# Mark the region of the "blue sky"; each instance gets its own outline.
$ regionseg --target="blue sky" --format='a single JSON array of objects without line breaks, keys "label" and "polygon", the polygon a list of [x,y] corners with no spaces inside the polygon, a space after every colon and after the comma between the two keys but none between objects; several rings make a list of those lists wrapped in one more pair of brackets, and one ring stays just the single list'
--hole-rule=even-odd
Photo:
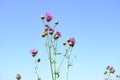
[{"label": "blue sky", "polygon": [[[62,35],[60,42],[61,43],[69,37],[75,37],[76,41],[76,44],[73,51],[73,55],[77,55],[77,57],[74,61],[74,66],[71,68],[69,80],[103,80],[105,76],[103,74],[104,71],[106,66],[109,65],[113,66],[116,70],[116,74],[120,74],[120,62],[119,64],[120,56],[120,1],[118,0],[63,0],[18,0],[20,1],[14,0],[0,0],[0,56],[1,54],[0,63],[0,80],[15,80],[15,77],[16,73],[20,73],[22,76],[22,80],[35,80],[36,76],[34,74],[34,69],[33,60],[29,52],[29,50],[33,48],[37,48],[39,51],[39,55],[37,56],[41,58],[41,63],[39,64],[40,70],[39,72],[42,78],[42,80],[48,80],[50,77],[49,69],[49,65],[47,59],[47,55],[45,49],[42,44],[42,40],[40,36],[43,28],[40,18],[40,14],[44,14],[48,12],[53,14],[54,18],[53,20],[54,20],[58,19],[60,23],[57,27],[57,30],[61,31]],[[60,51],[64,50],[60,43],[60,47],[61,47],[59,51]],[[64,69],[63,71],[62,69],[63,73],[61,76],[65,74]],[[63,80],[64,78],[65,77],[60,78]]]}]

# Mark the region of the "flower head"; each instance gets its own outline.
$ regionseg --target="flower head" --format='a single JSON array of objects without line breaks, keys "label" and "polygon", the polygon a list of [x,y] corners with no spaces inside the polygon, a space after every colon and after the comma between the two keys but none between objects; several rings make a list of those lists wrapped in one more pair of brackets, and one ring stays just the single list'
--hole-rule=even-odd
[{"label": "flower head", "polygon": [[37,49],[33,49],[29,52],[31,53],[34,58],[38,52],[38,50]]},{"label": "flower head", "polygon": [[53,17],[52,14],[48,13],[47,12],[45,17],[47,22],[48,20],[48,22],[52,20]]},{"label": "flower head", "polygon": [[45,30],[48,30],[50,27],[47,23],[45,26]]},{"label": "flower head", "polygon": [[53,35],[52,34],[54,33],[54,29],[50,27],[49,30],[49,34]]},{"label": "flower head", "polygon": [[76,42],[74,38],[69,38],[67,41],[70,47],[71,45],[73,47],[75,43]]},{"label": "flower head", "polygon": [[57,31],[54,37],[54,39],[59,39],[57,38],[61,37],[61,32]]}]

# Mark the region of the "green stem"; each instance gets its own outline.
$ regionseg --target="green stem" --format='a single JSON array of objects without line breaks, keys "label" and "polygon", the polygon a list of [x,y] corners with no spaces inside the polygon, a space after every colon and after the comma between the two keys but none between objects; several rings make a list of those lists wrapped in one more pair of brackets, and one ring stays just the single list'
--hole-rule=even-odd
[{"label": "green stem", "polygon": [[50,66],[51,70],[52,80],[54,80],[53,71],[52,64],[51,55],[50,57]]},{"label": "green stem", "polygon": [[54,80],[53,72],[52,61],[51,52],[50,45],[48,45],[49,49],[49,56],[50,66],[52,78],[52,80]]},{"label": "green stem", "polygon": [[54,51],[54,74],[55,80],[56,80],[56,58],[57,46],[57,40],[56,43],[54,41],[54,47],[53,45]]},{"label": "green stem", "polygon": [[66,48],[66,51],[61,61],[57,71],[59,72],[60,69],[66,56],[70,48],[70,46],[67,50]]},{"label": "green stem", "polygon": [[38,70],[38,64],[36,60],[36,57],[35,59],[35,72],[37,76],[37,78],[40,78],[37,70]]},{"label": "green stem", "polygon": [[69,68],[70,67],[69,64],[69,59],[70,61],[69,57],[68,60],[67,71],[66,80],[68,80]]},{"label": "green stem", "polygon": [[55,80],[56,80],[56,55],[54,55],[54,61],[55,59],[54,66],[54,74]]}]

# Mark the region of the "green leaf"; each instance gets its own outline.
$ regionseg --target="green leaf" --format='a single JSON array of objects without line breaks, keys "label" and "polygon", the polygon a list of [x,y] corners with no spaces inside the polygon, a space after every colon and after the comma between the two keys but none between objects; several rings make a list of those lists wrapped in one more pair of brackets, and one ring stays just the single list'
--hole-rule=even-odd
[{"label": "green leaf", "polygon": [[38,78],[38,80],[41,80],[41,78]]},{"label": "green leaf", "polygon": [[72,64],[68,64],[68,67],[72,66]]},{"label": "green leaf", "polygon": [[56,61],[54,60],[52,60],[52,63],[56,63]]},{"label": "green leaf", "polygon": [[59,55],[63,53],[61,53],[56,53],[56,55]]}]

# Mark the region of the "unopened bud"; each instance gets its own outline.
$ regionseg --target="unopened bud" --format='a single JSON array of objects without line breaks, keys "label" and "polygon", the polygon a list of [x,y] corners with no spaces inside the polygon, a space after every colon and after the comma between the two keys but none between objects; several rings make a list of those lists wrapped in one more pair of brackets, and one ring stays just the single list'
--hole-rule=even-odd
[{"label": "unopened bud", "polygon": [[39,16],[42,18],[40,19],[45,19],[44,15]]},{"label": "unopened bud", "polygon": [[63,45],[66,45],[66,42],[63,42]]},{"label": "unopened bud", "polygon": [[55,24],[56,26],[59,22],[57,19],[55,22]]},{"label": "unopened bud", "polygon": [[67,43],[70,45],[68,46],[74,47],[74,44],[71,42]]},{"label": "unopened bud", "polygon": [[16,74],[16,79],[19,80],[21,79],[21,75],[20,74]]},{"label": "unopened bud", "polygon": [[41,61],[40,58],[36,61],[39,62]]},{"label": "unopened bud", "polygon": [[54,39],[58,39],[59,37],[60,36],[56,35],[55,34]]},{"label": "unopened bud", "polygon": [[48,35],[48,31],[45,31],[44,34],[47,35]]},{"label": "unopened bud", "polygon": [[45,34],[40,35],[43,37],[45,37]]},{"label": "unopened bud", "polygon": [[116,75],[117,78],[120,76]]},{"label": "unopened bud", "polygon": [[104,74],[105,76],[107,73],[107,71],[105,71]]},{"label": "unopened bud", "polygon": [[50,33],[52,36],[53,32],[54,31],[49,31],[49,35]]}]

